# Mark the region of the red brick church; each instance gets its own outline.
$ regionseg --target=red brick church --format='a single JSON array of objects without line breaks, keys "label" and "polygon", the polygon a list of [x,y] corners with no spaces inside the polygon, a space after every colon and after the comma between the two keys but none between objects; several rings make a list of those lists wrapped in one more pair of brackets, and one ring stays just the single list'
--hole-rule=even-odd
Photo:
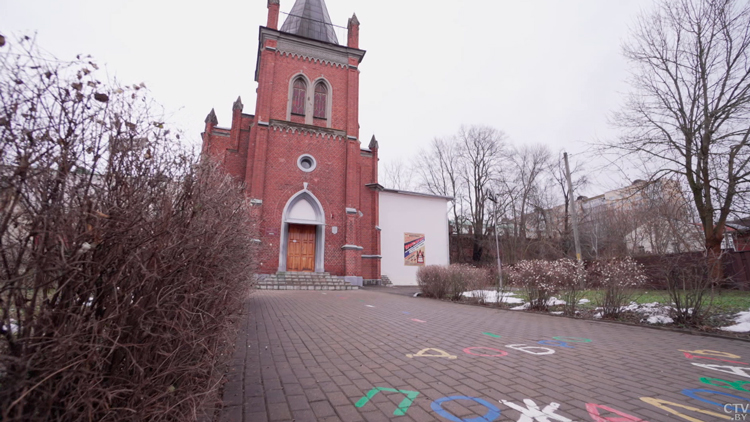
[{"label": "red brick church", "polygon": [[243,113],[244,106],[239,98],[234,102],[231,128],[220,127],[213,109],[207,117],[203,141],[203,153],[222,163],[227,172],[243,182],[260,226],[259,273],[284,275],[293,272],[324,273],[343,277],[349,283],[362,286],[362,280],[380,280],[380,235],[378,225],[378,144],[374,136],[366,149],[362,148],[358,125],[359,67],[366,52],[358,47],[359,23],[355,14],[349,20],[346,46],[338,43],[324,0],[297,0],[279,30],[279,0],[268,0],[268,18],[266,27],[260,27],[256,69],[257,97],[254,115]]}]

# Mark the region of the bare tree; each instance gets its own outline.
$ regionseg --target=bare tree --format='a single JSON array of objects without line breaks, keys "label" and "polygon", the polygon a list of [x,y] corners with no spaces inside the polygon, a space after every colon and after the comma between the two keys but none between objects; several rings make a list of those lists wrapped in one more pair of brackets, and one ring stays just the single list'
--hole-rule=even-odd
[{"label": "bare tree", "polygon": [[638,218],[638,211],[631,208],[604,203],[591,206],[584,206],[580,225],[582,249],[584,256],[593,259],[621,257],[627,255],[626,235],[635,230]]},{"label": "bare tree", "polygon": [[655,178],[666,172],[676,173],[686,181],[702,224],[705,243],[711,261],[719,255],[727,218],[735,210],[735,202],[747,196],[750,185],[750,3],[738,0],[661,0],[653,12],[641,16],[633,30],[631,41],[624,45],[624,54],[635,66],[631,84],[633,90],[623,111],[616,115],[615,122],[626,131],[619,142],[612,145],[618,150],[639,157],[653,169]]},{"label": "bare tree", "polygon": [[[457,235],[453,238],[456,243],[466,220],[463,213],[463,204],[464,192],[461,188],[462,180],[460,176],[462,163],[460,144],[440,138],[434,138],[427,150],[421,150],[415,162],[416,166],[415,171],[418,175],[420,180],[420,188],[435,195],[448,196],[452,197],[451,204],[451,211],[453,215],[452,234]],[[463,263],[463,248],[456,244],[457,260]]]},{"label": "bare tree", "polygon": [[[685,197],[677,180],[663,178],[650,183],[644,183],[642,188],[638,190],[639,202],[638,224],[634,232],[628,235],[628,243],[635,245],[643,245],[646,252],[661,254],[702,251],[699,226],[694,224],[695,220],[689,198]],[[633,252],[638,252],[637,246],[632,246]]]},{"label": "bare tree", "polygon": [[506,137],[504,133],[494,128],[486,126],[473,126],[469,127],[461,127],[456,136],[456,142],[461,145],[463,162],[463,178],[467,196],[466,201],[470,216],[474,239],[472,251],[472,260],[476,262],[482,260],[484,239],[489,202],[488,190],[499,172],[500,161],[503,155],[504,143]]},{"label": "bare tree", "polygon": [[386,188],[409,191],[416,189],[415,173],[414,168],[400,159],[384,163],[383,171],[383,182]]},{"label": "bare tree", "polygon": [[419,175],[422,189],[435,195],[448,196],[453,197],[452,204],[453,218],[456,234],[460,234],[463,225],[462,200],[464,194],[461,188],[462,181],[460,176],[462,162],[460,145],[440,138],[434,138],[429,149],[420,151],[415,171]]},{"label": "bare tree", "polygon": [[[571,249],[572,244],[570,212],[571,214],[571,206],[568,193],[568,185],[566,177],[562,151],[558,155],[558,160],[551,162],[549,172],[556,189],[559,189],[563,203],[563,218],[562,225],[557,225],[558,232],[562,240],[561,245],[564,254],[567,255]],[[588,178],[584,173],[584,168],[581,162],[576,160],[572,164],[571,176],[574,193],[579,194],[580,190],[586,187],[589,183]]]},{"label": "bare tree", "polygon": [[531,146],[523,145],[515,149],[510,156],[510,161],[509,163],[512,168],[513,182],[516,187],[516,208],[517,222],[515,236],[523,239],[526,238],[526,225],[529,212],[537,202],[542,174],[548,169],[551,156],[551,152],[547,146],[540,144]]},{"label": "bare tree", "polygon": [[[447,139],[434,139],[427,150],[422,150],[416,161],[415,172],[419,175],[421,187],[430,193],[453,197],[453,224],[455,228],[455,234],[460,235],[466,226],[472,237],[472,261],[476,262],[482,259],[484,247],[484,237],[487,233],[488,222],[491,218],[487,190],[497,180],[504,149],[505,134],[497,129],[486,126],[462,126],[456,134]],[[463,249],[458,245],[459,257]]]}]

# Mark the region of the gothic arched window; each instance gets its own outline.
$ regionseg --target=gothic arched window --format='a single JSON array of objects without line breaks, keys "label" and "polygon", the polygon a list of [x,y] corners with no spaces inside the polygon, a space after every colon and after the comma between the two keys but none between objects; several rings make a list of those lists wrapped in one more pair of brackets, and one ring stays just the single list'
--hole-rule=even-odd
[{"label": "gothic arched window", "polygon": [[302,78],[298,78],[294,83],[293,87],[292,98],[292,102],[291,113],[299,115],[305,115],[305,107],[306,87],[306,83]]},{"label": "gothic arched window", "polygon": [[324,119],[326,118],[327,104],[327,98],[328,90],[326,86],[323,82],[319,82],[315,87],[314,102],[314,112],[313,116],[316,118]]}]

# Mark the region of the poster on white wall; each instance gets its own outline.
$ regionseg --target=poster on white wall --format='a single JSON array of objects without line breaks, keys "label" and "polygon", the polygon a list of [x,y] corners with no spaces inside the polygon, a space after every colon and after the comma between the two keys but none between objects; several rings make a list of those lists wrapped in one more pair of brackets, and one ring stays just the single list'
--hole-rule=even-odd
[{"label": "poster on white wall", "polygon": [[425,266],[425,234],[404,233],[404,265],[409,266]]}]

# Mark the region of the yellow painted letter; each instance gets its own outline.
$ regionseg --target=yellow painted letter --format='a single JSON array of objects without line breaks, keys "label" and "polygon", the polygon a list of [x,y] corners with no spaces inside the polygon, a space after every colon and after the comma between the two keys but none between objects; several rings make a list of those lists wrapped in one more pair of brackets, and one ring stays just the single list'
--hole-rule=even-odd
[{"label": "yellow painted letter", "polygon": [[666,406],[669,405],[682,408],[687,410],[717,417],[721,419],[731,420],[732,418],[726,415],[721,414],[685,405],[658,399],[647,397],[640,397],[641,400],[658,408],[666,411],[683,418],[691,422],[705,422],[703,421],[683,414],[678,411]]}]

